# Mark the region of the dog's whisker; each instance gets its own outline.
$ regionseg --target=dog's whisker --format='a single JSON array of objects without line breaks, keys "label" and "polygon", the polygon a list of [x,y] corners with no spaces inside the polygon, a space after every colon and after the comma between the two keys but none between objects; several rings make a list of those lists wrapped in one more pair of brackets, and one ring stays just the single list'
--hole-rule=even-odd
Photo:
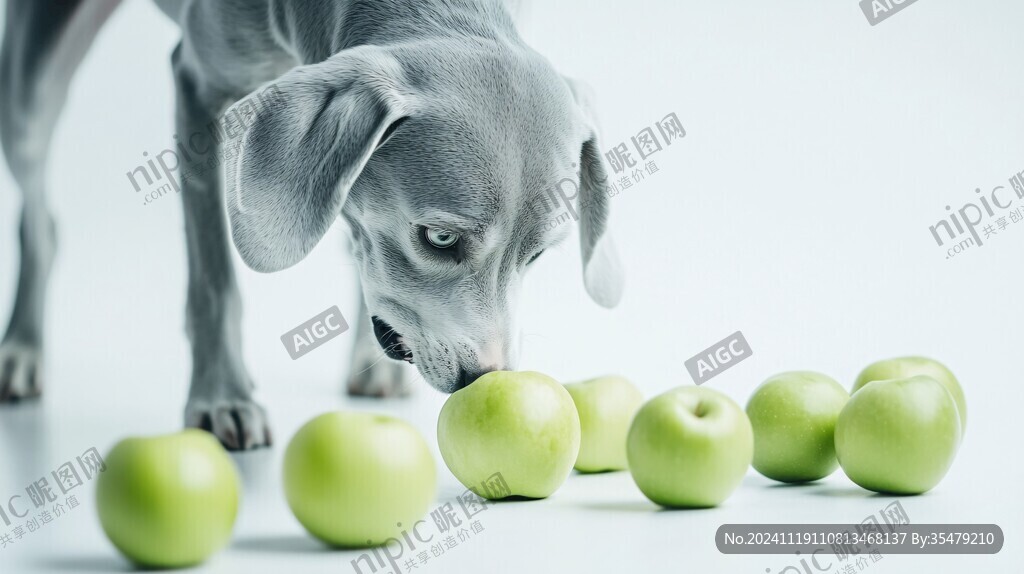
[{"label": "dog's whisker", "polygon": [[382,352],[378,358],[373,361],[373,362],[365,368],[353,374],[353,376],[361,374],[369,370],[375,366],[383,359],[387,358],[386,353]]}]

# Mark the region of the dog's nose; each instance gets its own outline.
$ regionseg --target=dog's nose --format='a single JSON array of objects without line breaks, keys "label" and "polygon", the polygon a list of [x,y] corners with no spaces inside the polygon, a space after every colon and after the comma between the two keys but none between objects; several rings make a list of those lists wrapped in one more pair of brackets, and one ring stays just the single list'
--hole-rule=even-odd
[{"label": "dog's nose", "polygon": [[468,386],[479,377],[482,373],[471,372],[465,369],[460,369],[456,378],[456,390],[460,390]]},{"label": "dog's nose", "polygon": [[456,380],[456,390],[462,389],[468,386],[480,377],[489,372],[500,369],[494,368],[489,368],[477,370],[468,370],[460,367]]}]

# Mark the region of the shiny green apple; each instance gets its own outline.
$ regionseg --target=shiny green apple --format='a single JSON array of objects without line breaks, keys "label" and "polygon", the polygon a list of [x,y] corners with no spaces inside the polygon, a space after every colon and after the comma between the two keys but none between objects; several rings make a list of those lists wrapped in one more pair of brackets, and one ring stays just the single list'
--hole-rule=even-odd
[{"label": "shiny green apple", "polygon": [[400,539],[399,534],[425,515],[436,494],[436,469],[430,449],[418,431],[406,422],[387,415],[359,412],[329,412],[316,417],[299,429],[289,443],[284,456],[283,483],[287,501],[295,517],[313,536],[330,545],[344,547],[362,547],[383,544],[390,538]]},{"label": "shiny green apple", "polygon": [[574,466],[579,472],[596,472],[625,469],[628,465],[626,454],[626,439],[632,418],[643,403],[643,395],[632,383],[623,377],[607,376],[565,385],[575,404],[579,416],[581,428],[581,439],[579,453]]},{"label": "shiny green apple", "polygon": [[630,428],[627,441],[627,454],[630,472],[641,491],[655,503],[669,507],[711,507],[722,503],[739,485],[751,462],[753,454],[753,435],[750,422],[742,409],[726,395],[708,388],[684,386],[671,390],[648,401],[637,413]]},{"label": "shiny green apple", "polygon": [[851,480],[862,487],[873,491],[898,494],[919,494],[931,489],[943,478],[952,463],[960,443],[961,427],[956,403],[943,384],[928,376],[915,376],[909,378],[869,382],[853,394],[838,418],[835,431],[835,446],[840,465]]},{"label": "shiny green apple", "polygon": [[874,363],[865,368],[858,376],[851,391],[851,395],[871,381],[907,378],[918,375],[929,376],[941,383],[950,392],[956,403],[960,417],[961,429],[961,434],[965,433],[967,420],[967,408],[964,393],[957,379],[947,367],[938,361],[923,357],[911,356],[882,360]]},{"label": "shiny green apple", "polygon": [[97,477],[97,508],[102,528],[115,547],[130,560],[142,566],[152,568],[175,568],[196,565],[224,546],[230,538],[237,512],[240,494],[239,478],[232,460],[214,436],[204,431],[190,429],[164,436],[128,438],[118,442],[105,458],[106,470]]},{"label": "shiny green apple", "polygon": [[835,424],[840,412],[849,398],[849,394],[838,382],[824,374],[808,371],[792,371],[778,374],[768,379],[757,388],[749,400],[746,409],[754,434],[754,448],[753,465],[756,470],[768,478],[784,482],[803,482],[817,480],[830,475],[838,466],[834,444]]},{"label": "shiny green apple", "polygon": [[[537,372],[494,371],[484,375],[468,386],[452,394],[441,409],[438,424],[438,438],[441,454],[448,467],[459,481],[478,495],[488,498],[503,498],[509,496],[544,498],[556,491],[565,481],[578,455],[581,437],[580,420],[569,392],[554,379]],[[486,486],[494,483],[492,478],[500,474],[504,488],[496,489]]]}]

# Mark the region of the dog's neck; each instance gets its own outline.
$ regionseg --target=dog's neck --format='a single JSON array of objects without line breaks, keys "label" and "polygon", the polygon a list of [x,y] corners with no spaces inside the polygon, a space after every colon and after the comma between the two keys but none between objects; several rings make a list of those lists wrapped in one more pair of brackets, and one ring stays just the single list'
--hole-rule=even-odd
[{"label": "dog's neck", "polygon": [[502,0],[311,0],[300,2],[284,0],[269,0],[270,23],[274,33],[303,64],[320,62],[343,50],[362,45],[389,45],[427,40],[432,38],[475,37],[496,40],[517,38],[514,25]]}]

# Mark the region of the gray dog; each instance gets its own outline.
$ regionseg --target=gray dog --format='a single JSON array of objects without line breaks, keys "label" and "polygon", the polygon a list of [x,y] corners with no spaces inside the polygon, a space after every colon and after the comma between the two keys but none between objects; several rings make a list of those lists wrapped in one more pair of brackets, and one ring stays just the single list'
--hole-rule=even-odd
[{"label": "gray dog", "polygon": [[[340,215],[348,222],[363,297],[348,385],[351,394],[390,395],[404,391],[403,364],[380,360],[381,348],[390,359],[413,362],[432,387],[450,394],[486,371],[515,368],[518,353],[517,298],[528,264],[568,234],[569,226],[551,226],[542,208],[553,200],[552,186],[560,182],[573,186],[586,290],[601,306],[615,306],[623,288],[619,262],[606,227],[608,201],[593,115],[580,90],[521,40],[512,21],[515,6],[496,0],[165,0],[156,2],[182,29],[182,40],[173,53],[177,134],[198,132],[247,95],[273,84],[284,104],[258,110],[221,173],[211,170],[182,182],[188,260],[187,327],[194,362],[184,424],[210,429],[230,449],[249,449],[271,443],[266,411],[252,400],[254,386],[242,360],[240,326],[241,305],[231,261],[231,237],[244,262],[258,271],[274,272],[296,264],[310,252]],[[0,401],[33,396],[41,392],[44,292],[55,249],[54,225],[46,204],[46,162],[51,137],[73,73],[118,0],[9,0],[0,63],[0,133],[8,164],[24,196],[20,227],[20,275],[12,317],[0,350]]]}]

